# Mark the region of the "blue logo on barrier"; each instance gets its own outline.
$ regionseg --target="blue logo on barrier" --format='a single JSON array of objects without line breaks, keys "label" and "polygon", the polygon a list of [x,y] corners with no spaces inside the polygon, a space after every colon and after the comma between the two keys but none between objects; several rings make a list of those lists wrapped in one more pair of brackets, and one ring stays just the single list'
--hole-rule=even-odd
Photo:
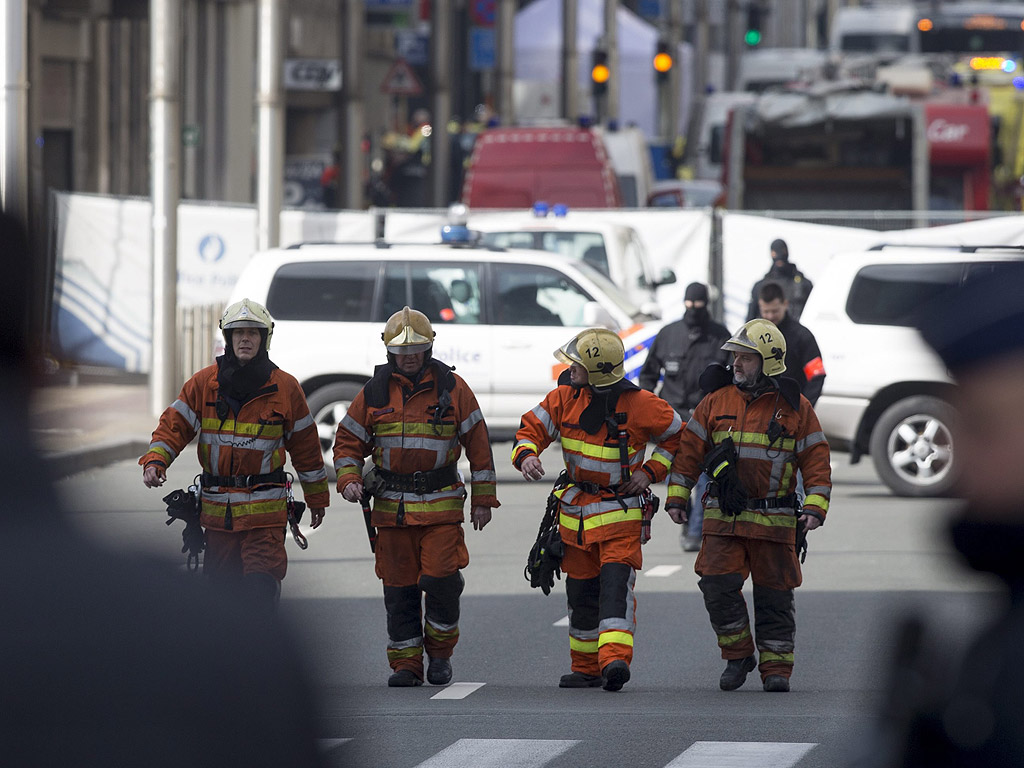
[{"label": "blue logo on barrier", "polygon": [[200,258],[202,261],[211,263],[219,261],[224,255],[226,250],[226,246],[222,238],[216,234],[205,235],[200,241],[198,249]]}]

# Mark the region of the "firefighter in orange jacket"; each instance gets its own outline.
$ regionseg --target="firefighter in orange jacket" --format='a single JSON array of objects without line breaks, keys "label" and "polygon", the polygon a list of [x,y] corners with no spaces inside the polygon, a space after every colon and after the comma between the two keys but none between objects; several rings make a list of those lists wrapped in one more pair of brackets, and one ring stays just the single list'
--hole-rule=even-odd
[{"label": "firefighter in orange jacket", "polygon": [[[678,524],[684,522],[687,499],[703,469],[711,480],[705,510],[702,547],[694,566],[726,667],[720,679],[721,690],[736,690],[758,663],[742,586],[748,574],[752,578],[756,642],[764,691],[787,692],[794,661],[795,611],[794,590],[803,581],[797,549],[807,531],[819,527],[825,520],[831,493],[829,448],[814,411],[794,380],[785,377],[785,337],[772,322],[758,318],[748,322],[721,347],[734,353],[732,369],[713,363],[702,376],[701,386],[707,393],[684,428],[669,480],[667,511]],[[807,494],[801,511],[795,491],[798,470],[802,472]]]},{"label": "firefighter in orange jacket", "polygon": [[[559,440],[567,469],[553,491],[559,505],[559,530],[566,551],[560,567],[566,572],[571,672],[560,677],[560,688],[602,687],[616,692],[629,680],[635,627],[635,577],[642,564],[641,544],[649,537],[650,516],[656,508],[647,487],[666,478],[679,438],[683,420],[664,400],[624,379],[624,351],[621,339],[612,331],[596,327],[581,332],[554,353],[557,359],[571,366],[558,380],[558,386],[533,410],[523,415],[511,459],[527,481],[539,480],[545,474],[538,455],[555,440]],[[657,443],[650,459],[644,462],[647,442]]]},{"label": "firefighter in orange jacket", "polygon": [[198,433],[197,449],[201,468],[201,525],[207,530],[203,572],[218,582],[239,580],[268,607],[276,604],[288,564],[284,543],[290,482],[284,468],[287,449],[311,513],[311,527],[319,527],[329,502],[329,486],[316,428],[299,382],[272,363],[268,356],[274,323],[264,306],[245,298],[227,308],[219,321],[226,344],[225,354],[187,380],[174,404],[165,410],[153,435],[149,450],[138,462],[144,467],[143,484],[157,488],[166,482],[166,469]]},{"label": "firefighter in orange jacket", "polygon": [[[407,307],[388,318],[382,337],[388,353],[388,363],[376,367],[374,375],[353,400],[337,431],[334,453],[338,489],[347,501],[368,503],[363,490],[374,497],[371,523],[376,529],[376,575],[383,581],[388,635],[387,657],[392,671],[387,684],[393,688],[422,685],[424,649],[428,655],[427,681],[443,686],[452,679],[451,655],[459,638],[460,597],[465,583],[460,570],[470,563],[463,532],[465,486],[456,466],[464,446],[470,464],[472,487],[470,520],[479,531],[491,520],[491,509],[498,507],[495,472],[487,429],[473,391],[449,366],[430,357],[435,333],[426,315]],[[364,458],[372,454],[374,466],[363,476]],[[421,617],[421,603],[425,603],[425,624]]]}]

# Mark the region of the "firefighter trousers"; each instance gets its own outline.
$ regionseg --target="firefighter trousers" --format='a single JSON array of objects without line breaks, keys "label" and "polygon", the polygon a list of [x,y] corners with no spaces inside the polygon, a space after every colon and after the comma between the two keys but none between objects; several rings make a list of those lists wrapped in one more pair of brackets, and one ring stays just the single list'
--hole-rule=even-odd
[{"label": "firefighter trousers", "polygon": [[579,547],[573,541],[566,542],[566,550],[561,566],[566,575],[566,587],[569,617],[569,638],[572,671],[593,676],[600,675],[602,669],[614,660],[622,660],[629,664],[633,657],[636,601],[634,590],[637,569],[642,566],[641,545],[638,536],[614,538]]},{"label": "firefighter trousers", "polygon": [[[800,566],[793,544],[733,536],[706,534],[695,567],[711,624],[717,636],[723,659],[730,660],[753,656],[756,638],[760,676],[777,675],[790,678],[794,662],[795,616],[794,589],[802,583]],[[747,607],[741,590],[747,577],[752,579],[755,624],[752,638]]]},{"label": "firefighter trousers", "polygon": [[424,526],[379,527],[376,549],[376,573],[383,583],[388,635],[387,658],[392,670],[408,669],[423,679],[423,650],[432,658],[450,658],[459,637],[460,596],[465,584],[460,570],[468,565],[469,559],[461,523]]}]

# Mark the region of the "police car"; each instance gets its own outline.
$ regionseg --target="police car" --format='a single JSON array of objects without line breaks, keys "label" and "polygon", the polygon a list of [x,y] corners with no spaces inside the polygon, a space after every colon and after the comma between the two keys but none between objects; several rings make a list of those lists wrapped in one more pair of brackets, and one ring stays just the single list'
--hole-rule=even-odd
[{"label": "police car", "polygon": [[915,328],[917,308],[951,287],[994,272],[1024,258],[1021,247],[923,246],[880,245],[870,251],[835,255],[815,284],[800,319],[812,331],[821,349],[827,374],[815,411],[829,441],[837,448],[849,450],[852,463],[869,454],[879,475],[894,493],[904,496],[940,496],[952,491],[956,477],[953,423],[956,415],[950,401],[955,385],[943,363],[925,343]]},{"label": "police car", "polygon": [[661,322],[637,308],[607,277],[579,260],[559,254],[526,250],[507,250],[469,244],[466,227],[446,227],[448,241],[441,244],[375,243],[349,244],[302,244],[255,254],[238,279],[231,302],[247,297],[265,305],[276,320],[270,356],[282,368],[296,377],[303,386],[325,450],[333,444],[336,427],[354,396],[387,356],[380,335],[387,317],[407,305],[426,313],[436,332],[433,356],[451,365],[473,387],[494,441],[512,439],[522,414],[536,405],[553,386],[562,369],[551,353],[581,329],[600,325],[616,331],[625,339],[627,374],[635,379]]}]

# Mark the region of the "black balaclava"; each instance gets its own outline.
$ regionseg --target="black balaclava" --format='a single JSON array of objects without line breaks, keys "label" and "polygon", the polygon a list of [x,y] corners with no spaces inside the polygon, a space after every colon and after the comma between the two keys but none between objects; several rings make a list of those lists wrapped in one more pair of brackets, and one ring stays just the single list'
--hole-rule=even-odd
[{"label": "black balaclava", "polygon": [[708,297],[708,291],[706,285],[695,282],[688,285],[685,291],[684,297],[684,301],[703,301],[706,306],[698,308],[687,308],[684,313],[683,319],[687,326],[694,328],[704,328],[710,319],[709,311],[707,307]]},{"label": "black balaclava", "polygon": [[789,258],[788,247],[785,241],[781,239],[776,239],[771,243],[770,250],[774,253],[773,262],[770,273],[778,276],[793,277],[796,275],[796,267],[789,262]]},{"label": "black balaclava", "polygon": [[261,339],[258,352],[254,358],[245,365],[241,365],[233,350],[233,332],[231,328],[227,334],[225,354],[217,358],[220,393],[224,396],[239,403],[247,402],[268,380],[272,371],[278,367],[270,359],[266,348],[267,330],[262,328],[259,331]]}]

